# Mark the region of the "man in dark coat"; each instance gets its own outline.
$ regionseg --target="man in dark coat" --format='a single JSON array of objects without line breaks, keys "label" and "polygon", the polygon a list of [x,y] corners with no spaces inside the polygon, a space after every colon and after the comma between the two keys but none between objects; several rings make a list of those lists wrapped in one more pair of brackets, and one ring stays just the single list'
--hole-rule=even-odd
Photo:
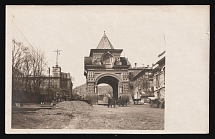
[{"label": "man in dark coat", "polygon": [[40,98],[41,104],[44,104],[44,94],[41,94],[39,91],[40,95]]}]

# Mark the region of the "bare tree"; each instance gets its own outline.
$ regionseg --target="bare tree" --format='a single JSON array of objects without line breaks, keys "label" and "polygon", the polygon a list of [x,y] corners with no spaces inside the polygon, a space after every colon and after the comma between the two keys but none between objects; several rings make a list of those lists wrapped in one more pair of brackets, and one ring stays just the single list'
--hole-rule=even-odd
[{"label": "bare tree", "polygon": [[38,93],[40,89],[42,81],[43,81],[44,73],[46,66],[46,64],[44,54],[45,53],[40,50],[36,50],[32,47],[28,47],[26,46],[21,42],[19,42],[14,39],[12,41],[13,45],[12,54],[12,86],[13,90],[23,90],[28,92],[32,92]]},{"label": "bare tree", "polygon": [[26,50],[23,45],[22,43],[18,42],[17,43],[15,39],[13,39],[12,42],[13,42],[12,55],[12,83],[13,89],[21,89],[20,86],[20,78],[22,78],[24,76],[22,72],[22,69],[24,58],[23,52]]}]

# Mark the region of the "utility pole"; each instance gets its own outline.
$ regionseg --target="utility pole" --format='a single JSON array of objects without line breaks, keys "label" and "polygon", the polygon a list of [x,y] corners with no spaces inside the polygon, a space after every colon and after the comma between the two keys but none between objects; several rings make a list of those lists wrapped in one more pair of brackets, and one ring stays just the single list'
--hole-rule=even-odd
[{"label": "utility pole", "polygon": [[28,85],[28,58],[27,53],[28,52],[24,51],[26,59],[24,60],[26,60],[27,68],[26,83],[25,88],[27,92],[28,90],[27,91]]},{"label": "utility pole", "polygon": [[55,51],[53,52],[57,52],[56,62],[56,66],[58,66],[58,56],[60,53],[59,52],[63,50],[58,50],[58,49]]},{"label": "utility pole", "polygon": [[71,86],[70,87],[71,91],[70,98],[72,97],[73,89],[72,91],[73,87],[73,83],[71,81]]},{"label": "utility pole", "polygon": [[50,66],[49,69],[49,78],[48,91],[48,97],[49,99],[50,89]]}]

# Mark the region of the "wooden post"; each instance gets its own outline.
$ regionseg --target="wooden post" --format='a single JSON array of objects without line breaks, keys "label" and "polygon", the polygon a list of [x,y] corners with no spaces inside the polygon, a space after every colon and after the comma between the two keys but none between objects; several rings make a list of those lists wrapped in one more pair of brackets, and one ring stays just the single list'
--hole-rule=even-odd
[{"label": "wooden post", "polygon": [[49,100],[50,88],[50,66],[49,69],[49,78],[48,91],[48,100]]}]

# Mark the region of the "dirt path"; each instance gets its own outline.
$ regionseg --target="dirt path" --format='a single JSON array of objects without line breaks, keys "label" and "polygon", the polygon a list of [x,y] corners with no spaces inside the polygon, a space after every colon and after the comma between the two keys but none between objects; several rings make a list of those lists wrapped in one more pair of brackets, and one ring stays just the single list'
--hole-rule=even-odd
[{"label": "dirt path", "polygon": [[164,129],[164,109],[152,108],[147,107],[149,106],[136,106],[138,105],[133,106],[123,107],[109,108],[106,106],[99,105],[95,105],[92,111],[82,113],[78,118],[74,120],[73,118],[70,123],[70,124],[74,124],[74,122],[76,126],[71,126],[68,128],[73,129],[122,129],[129,130],[133,129],[140,130],[138,129],[145,130],[143,129],[152,130],[159,130]]},{"label": "dirt path", "polygon": [[[69,110],[69,106],[68,109],[57,108],[52,110],[40,110],[33,113],[18,113],[12,114],[12,128],[25,129],[112,129],[137,130],[160,130],[164,129],[164,109],[155,108],[151,108],[145,105],[135,105],[124,107],[108,108],[107,106],[99,105],[95,105],[91,107],[87,105],[80,103],[79,106],[75,106],[76,110],[75,112],[74,109]],[[78,108],[83,107],[85,108]]]}]

